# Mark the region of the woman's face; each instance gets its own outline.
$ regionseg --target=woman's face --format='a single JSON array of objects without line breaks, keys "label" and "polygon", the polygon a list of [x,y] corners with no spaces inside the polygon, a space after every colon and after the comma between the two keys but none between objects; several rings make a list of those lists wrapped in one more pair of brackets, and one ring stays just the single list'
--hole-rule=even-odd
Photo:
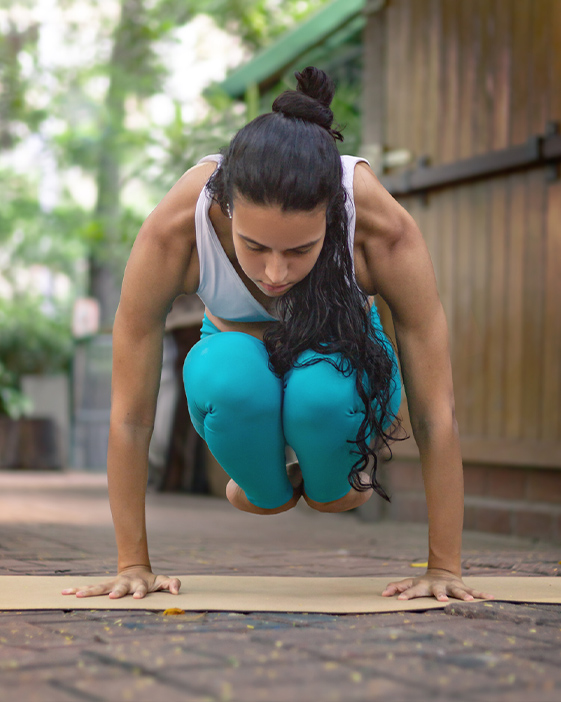
[{"label": "woman's face", "polygon": [[240,198],[235,198],[232,213],[232,230],[234,246],[239,264],[248,277],[269,297],[279,297],[308,275],[318,258],[324,242],[326,230],[326,209],[323,205],[311,211],[283,212],[279,206],[269,206],[257,205]]}]

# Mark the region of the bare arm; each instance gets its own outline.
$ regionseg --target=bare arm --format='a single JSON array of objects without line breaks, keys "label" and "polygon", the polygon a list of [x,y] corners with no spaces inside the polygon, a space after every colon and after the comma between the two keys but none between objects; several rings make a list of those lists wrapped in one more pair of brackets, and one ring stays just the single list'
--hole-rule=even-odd
[{"label": "bare arm", "polygon": [[87,595],[111,593],[119,597],[133,591],[141,596],[151,589],[170,589],[175,593],[179,588],[179,580],[158,576],[156,584],[146,573],[151,571],[145,521],[145,496],[148,473],[148,450],[153,428],[160,377],[165,319],[174,299],[182,292],[195,292],[196,280],[190,269],[192,260],[197,264],[194,217],[197,198],[214,165],[206,163],[187,172],[165,197],[144,223],[135,242],[125,272],[120,299],[113,330],[113,359],[111,412],[107,470],[109,495],[118,551],[118,572],[130,576],[80,590]]},{"label": "bare arm", "polygon": [[429,528],[428,572],[441,575],[426,593],[426,583],[407,581],[389,586],[385,594],[405,593],[400,597],[411,597],[432,593],[440,599],[447,599],[447,593],[466,600],[484,594],[471,591],[461,583],[461,544],[463,520],[463,472],[458,429],[454,408],[454,395],[446,318],[438,294],[434,272],[428,249],[414,220],[385,190],[367,166],[360,164],[355,175],[358,244],[362,249],[365,262],[363,281],[370,290],[379,292],[390,308],[394,324],[404,384],[413,430],[419,449],[428,510]]}]

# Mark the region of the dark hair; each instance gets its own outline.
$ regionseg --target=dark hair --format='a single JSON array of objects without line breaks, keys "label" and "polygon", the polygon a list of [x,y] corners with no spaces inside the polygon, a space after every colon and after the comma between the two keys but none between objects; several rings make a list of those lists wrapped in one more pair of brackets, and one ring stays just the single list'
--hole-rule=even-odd
[{"label": "dark hair", "polygon": [[[359,472],[366,469],[372,457],[371,487],[388,501],[388,496],[376,479],[377,451],[393,437],[383,430],[393,423],[389,408],[392,385],[392,359],[386,344],[371,323],[367,296],[356,284],[348,241],[347,197],[342,181],[342,164],[335,140],[343,140],[341,132],[333,128],[333,115],[330,106],[335,91],[333,81],[320,69],[309,67],[295,74],[298,83],[297,90],[287,90],[275,99],[272,112],[257,117],[238,132],[224,151],[222,162],[207,183],[207,189],[226,215],[237,195],[255,204],[280,206],[284,211],[310,211],[321,205],[326,205],[326,236],[318,260],[307,276],[277,300],[280,322],[266,330],[264,337],[271,368],[281,378],[291,367],[311,365],[325,359],[346,376],[356,372],[356,388],[365,408],[365,415],[356,438],[358,459],[349,473],[349,484],[362,492],[371,486],[361,487]],[[298,362],[298,356],[307,349],[323,354],[337,354],[338,361],[328,358]],[[374,447],[368,445],[370,435],[377,438]]]}]

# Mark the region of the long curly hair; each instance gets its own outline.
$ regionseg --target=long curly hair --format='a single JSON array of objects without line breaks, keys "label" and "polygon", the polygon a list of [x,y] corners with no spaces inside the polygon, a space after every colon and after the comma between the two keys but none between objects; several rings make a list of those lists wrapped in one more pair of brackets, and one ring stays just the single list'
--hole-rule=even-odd
[{"label": "long curly hair", "polygon": [[[390,412],[389,408],[393,387],[394,354],[389,341],[378,332],[371,322],[368,296],[357,286],[348,240],[348,207],[352,207],[342,183],[342,164],[335,140],[344,141],[340,129],[332,127],[334,118],[330,106],[335,90],[333,81],[320,69],[309,67],[295,74],[298,83],[297,90],[287,90],[274,100],[271,113],[261,115],[242,128],[223,152],[223,160],[205,186],[224,214],[230,213],[235,197],[240,196],[256,205],[278,206],[284,211],[310,211],[321,205],[326,206],[326,236],[318,259],[310,273],[276,300],[280,322],[266,329],[264,339],[271,369],[281,378],[290,368],[327,361],[348,377],[355,373],[357,393],[364,404],[364,417],[355,440],[357,460],[349,473],[349,484],[361,492],[371,488],[389,502],[389,497],[376,479],[377,453],[393,439],[399,423]],[[322,354],[336,354],[335,358],[313,359],[304,362],[298,361],[299,354],[309,349]],[[371,465],[371,485],[363,485],[358,474]]]}]

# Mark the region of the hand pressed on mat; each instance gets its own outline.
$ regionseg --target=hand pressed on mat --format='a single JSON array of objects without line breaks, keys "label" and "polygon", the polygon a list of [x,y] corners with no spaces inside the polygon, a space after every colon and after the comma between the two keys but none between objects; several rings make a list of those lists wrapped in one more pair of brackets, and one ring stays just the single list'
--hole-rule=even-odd
[{"label": "hand pressed on mat", "polygon": [[457,599],[469,601],[476,599],[493,599],[493,595],[475,590],[466,586],[460,577],[446,570],[429,568],[423,576],[396,581],[388,584],[381,596],[389,597],[399,593],[397,600],[406,600],[421,597],[429,597],[433,596],[440,601],[448,601],[449,595]]},{"label": "hand pressed on mat", "polygon": [[88,597],[108,594],[111,599],[117,599],[132,593],[135,599],[143,598],[147,593],[162,590],[169,590],[171,594],[177,595],[181,586],[179,578],[171,578],[167,576],[154,574],[147,566],[131,566],[120,571],[118,575],[111,579],[98,585],[93,585],[80,588],[69,588],[61,591],[62,595],[74,594],[78,597]]}]

